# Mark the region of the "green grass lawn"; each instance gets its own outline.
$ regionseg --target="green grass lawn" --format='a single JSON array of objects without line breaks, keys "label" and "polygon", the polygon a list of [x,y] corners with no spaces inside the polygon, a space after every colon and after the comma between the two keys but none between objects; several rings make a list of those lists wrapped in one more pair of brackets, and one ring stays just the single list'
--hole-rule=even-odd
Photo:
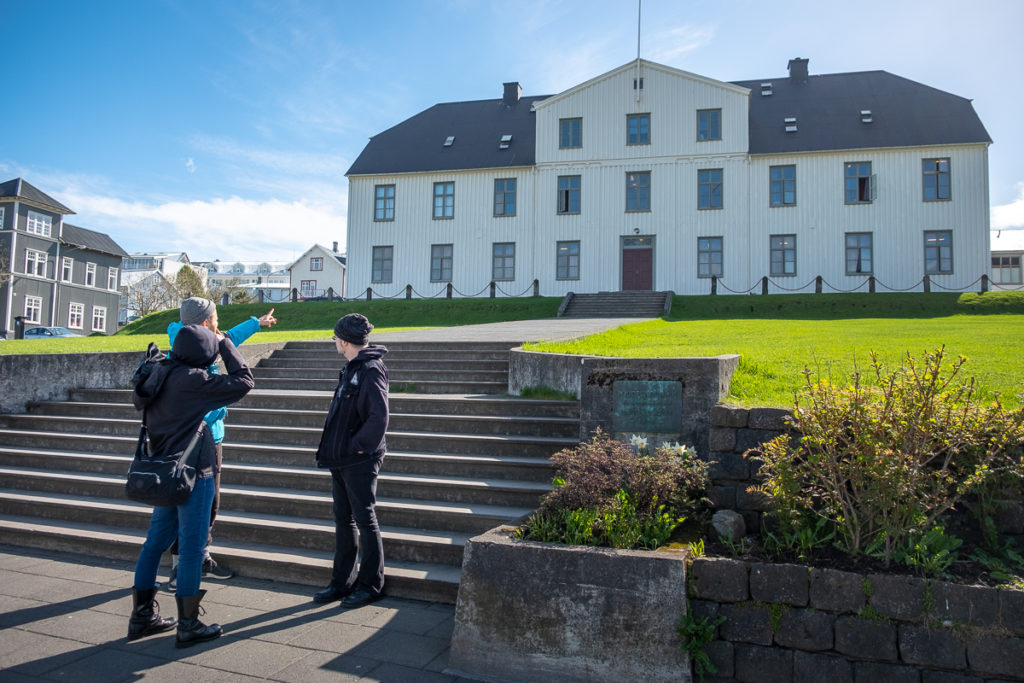
[{"label": "green grass lawn", "polygon": [[781,295],[736,297],[676,297],[668,319],[633,324],[573,342],[536,344],[527,348],[555,352],[628,357],[681,357],[740,353],[740,365],[733,378],[728,401],[735,404],[792,407],[794,391],[803,384],[805,367],[836,380],[845,379],[854,369],[869,373],[872,350],[887,364],[898,364],[907,354],[920,355],[945,344],[948,359],[962,354],[969,359],[963,371],[976,379],[983,393],[999,392],[1004,403],[1017,407],[1024,384],[1024,294],[994,293],[984,295],[918,294]]}]

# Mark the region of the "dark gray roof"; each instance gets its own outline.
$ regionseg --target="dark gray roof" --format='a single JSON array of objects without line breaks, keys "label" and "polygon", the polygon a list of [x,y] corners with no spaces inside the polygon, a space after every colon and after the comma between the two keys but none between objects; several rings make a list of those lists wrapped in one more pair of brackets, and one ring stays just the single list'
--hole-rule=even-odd
[{"label": "dark gray roof", "polygon": [[129,255],[115,242],[106,234],[64,223],[62,229],[60,241],[65,244],[88,250],[124,257]]},{"label": "dark gray roof", "polygon": [[[500,99],[438,104],[373,137],[345,175],[378,174],[528,166],[533,166],[535,158],[535,115],[531,110],[532,103],[550,96],[523,97],[510,106]],[[499,142],[502,135],[513,135],[508,149],[499,149]],[[444,144],[448,136],[455,136],[453,144],[447,148]]]},{"label": "dark gray roof", "polygon": [[[749,153],[766,154],[829,150],[898,147],[968,143],[990,143],[991,139],[974,110],[970,100],[882,71],[862,72],[808,76],[804,82],[787,77],[733,82],[751,90],[749,116]],[[796,133],[785,133],[785,117],[796,117]],[[761,83],[772,83],[772,96],[761,96]],[[872,123],[862,123],[860,110],[870,110]]]},{"label": "dark gray roof", "polygon": [[[799,82],[785,77],[732,82],[751,90],[749,116],[749,154],[760,154],[992,142],[969,100],[883,71],[812,75]],[[535,116],[530,110],[532,103],[550,96],[524,97],[510,107],[501,99],[438,104],[371,138],[346,175],[402,173],[534,165]],[[498,143],[502,134],[514,135],[509,150],[499,150]],[[785,117],[796,117],[796,133],[785,133]],[[761,96],[761,83],[772,83],[772,96]],[[861,122],[860,110],[871,110],[872,123]],[[452,147],[442,145],[449,134],[456,136]]]},{"label": "dark gray roof", "polygon": [[76,212],[62,204],[21,178],[16,178],[0,184],[0,199],[22,199],[50,209],[61,214],[72,214]]}]

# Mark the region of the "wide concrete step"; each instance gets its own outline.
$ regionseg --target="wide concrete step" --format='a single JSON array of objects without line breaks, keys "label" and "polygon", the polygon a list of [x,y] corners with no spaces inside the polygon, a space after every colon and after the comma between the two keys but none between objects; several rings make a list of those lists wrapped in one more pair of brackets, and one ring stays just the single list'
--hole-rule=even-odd
[{"label": "wide concrete step", "polygon": [[[413,393],[446,394],[499,394],[507,391],[507,382],[481,381],[450,381],[420,380],[412,381],[391,377],[390,381],[389,392],[394,393],[408,392]],[[332,379],[270,378],[257,378],[257,386],[265,389],[333,392],[337,385],[337,378]]]},{"label": "wide concrete step", "polygon": [[[392,354],[403,354],[409,352],[421,352],[437,354],[443,354],[453,352],[475,353],[508,351],[522,342],[496,341],[492,342],[472,341],[428,342],[390,341],[384,336],[371,338],[371,343],[385,346],[389,351],[388,358]],[[291,341],[286,344],[282,352],[290,352],[298,350],[328,351],[338,356],[334,342],[329,340],[311,340]]]},{"label": "wide concrete step", "polygon": [[[419,351],[389,352],[384,358],[384,362],[389,368],[396,364],[407,365],[425,363],[447,363],[449,366],[456,362],[493,363],[507,363],[509,359],[509,347],[498,350],[486,350],[482,351],[460,350],[452,352],[443,352],[432,348]],[[295,362],[307,361],[327,364],[340,370],[346,363],[346,359],[337,353],[333,347],[318,349],[292,349],[288,348],[276,350],[269,358],[263,359],[261,363],[272,360]]]},{"label": "wide concrete step", "polygon": [[[522,518],[532,512],[533,507],[490,505],[481,503],[420,500],[379,496],[376,508],[378,520],[383,525],[471,533],[480,533],[500,524]],[[225,511],[286,516],[301,519],[333,520],[330,490],[318,492],[231,485],[222,480],[221,491],[221,506]],[[25,467],[2,467],[0,471],[0,483],[7,489],[52,493],[91,498],[117,498],[124,495],[124,475],[51,471]]]},{"label": "wide concrete step", "polygon": [[[470,416],[474,415],[567,418],[579,420],[579,403],[575,401],[563,401],[487,395],[454,395],[403,393],[389,395],[390,410],[394,413],[419,413]],[[262,409],[274,411],[326,412],[333,395],[333,385],[329,391],[308,391],[255,389],[239,402],[229,408],[232,417],[238,409]],[[71,392],[71,402],[39,403],[41,413],[47,410],[44,406],[82,402],[131,405],[131,392],[126,389],[79,389]]]},{"label": "wide concrete step", "polygon": [[[29,547],[129,560],[136,559],[146,535],[144,529],[122,529],[89,523],[0,514],[0,542]],[[330,580],[333,552],[260,543],[222,542],[218,538],[214,551],[220,562],[246,576],[282,581],[318,587],[326,585]],[[389,559],[385,552],[385,593],[390,596],[453,604],[456,598],[461,567],[449,565]]]},{"label": "wide concrete step", "polygon": [[[153,508],[122,499],[84,499],[71,495],[0,489],[0,515],[10,515],[95,524],[111,527],[146,530]],[[219,512],[216,522],[217,543],[238,542],[260,543],[329,552],[334,550],[335,528],[333,520],[298,520],[288,517],[235,512]],[[465,544],[471,534],[381,526],[385,555],[396,560],[454,565],[460,565]]]},{"label": "wide concrete step", "polygon": [[[141,414],[129,405],[82,402],[60,402],[34,405],[30,414],[0,415],[0,427],[19,429],[37,429],[47,431],[64,431],[129,434],[137,429]],[[410,414],[391,412],[389,426],[393,431],[434,431],[442,433],[477,433],[539,436],[572,437],[578,433],[578,421],[569,418],[424,414]],[[232,406],[229,411],[228,428],[240,432],[246,429],[301,428],[321,430],[327,414],[326,407],[320,411],[276,410],[241,408]]]},{"label": "wide concrete step", "polygon": [[574,294],[562,316],[571,317],[660,317],[664,312],[664,308],[669,292],[648,292],[627,291],[623,292],[609,292]]},{"label": "wide concrete step", "polygon": [[[458,357],[457,362],[450,358],[430,358],[419,360],[387,360],[387,367],[390,375],[413,370],[420,370],[438,372],[450,372],[454,370],[473,372],[507,372],[509,365],[508,355],[502,360],[482,360]],[[260,361],[255,369],[262,371],[270,369],[279,370],[283,369],[302,370],[312,369],[321,370],[327,365],[337,376],[344,365],[331,368],[330,361],[316,356],[296,358],[281,356],[275,354],[271,357]]]},{"label": "wide concrete step", "polygon": [[[479,370],[471,368],[454,370],[450,368],[424,369],[410,369],[397,371],[389,368],[389,378],[391,385],[424,381],[459,383],[484,382],[503,383],[507,386],[508,371],[507,363],[505,369],[491,370]],[[262,386],[265,379],[294,379],[305,380],[309,379],[330,380],[336,387],[338,380],[338,370],[331,368],[306,367],[302,368],[279,368],[262,366],[253,369],[256,386]]]}]

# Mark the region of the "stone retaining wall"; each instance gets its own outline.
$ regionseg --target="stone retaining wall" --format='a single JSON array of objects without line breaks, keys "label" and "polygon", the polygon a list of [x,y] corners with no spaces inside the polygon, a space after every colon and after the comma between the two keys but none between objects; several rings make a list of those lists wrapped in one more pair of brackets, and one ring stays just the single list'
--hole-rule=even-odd
[{"label": "stone retaining wall", "polygon": [[1024,592],[968,586],[905,576],[869,575],[794,565],[752,563],[727,559],[697,558],[689,570],[690,611],[694,619],[726,617],[705,649],[719,672],[706,676],[706,681],[852,683],[856,681],[888,681],[914,683],[980,683],[993,680],[1024,681]]}]

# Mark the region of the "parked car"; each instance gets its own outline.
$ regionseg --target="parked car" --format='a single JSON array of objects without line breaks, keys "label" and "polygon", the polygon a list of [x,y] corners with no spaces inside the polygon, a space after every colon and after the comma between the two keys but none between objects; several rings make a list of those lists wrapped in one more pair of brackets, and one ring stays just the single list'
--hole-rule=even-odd
[{"label": "parked car", "polygon": [[61,337],[78,337],[83,336],[63,327],[51,327],[37,326],[25,330],[24,335],[24,339],[35,339]]}]

